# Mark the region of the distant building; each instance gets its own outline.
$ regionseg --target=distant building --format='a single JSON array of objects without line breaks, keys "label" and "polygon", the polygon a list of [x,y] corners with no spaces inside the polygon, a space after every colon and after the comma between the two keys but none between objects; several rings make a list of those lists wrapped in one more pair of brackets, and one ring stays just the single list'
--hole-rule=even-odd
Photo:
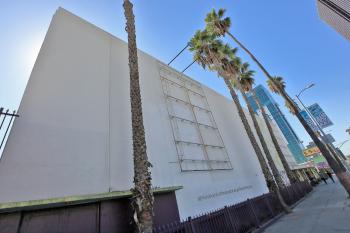
[{"label": "distant building", "polygon": [[308,149],[316,146],[315,142],[311,141],[311,143],[310,141],[308,145],[306,145],[307,150]]},{"label": "distant building", "polygon": [[329,166],[326,160],[316,145],[312,140],[307,146],[306,144],[306,148],[304,152],[305,156],[308,161],[313,163],[318,169],[322,169],[329,168]]},{"label": "distant building", "polygon": [[[273,131],[276,137],[278,143],[286,160],[292,170],[293,169],[298,165],[295,159],[295,158],[288,147],[288,143],[282,133],[277,124],[273,123],[274,124],[271,124]],[[287,174],[286,175],[285,171],[278,167],[281,174],[282,174],[285,181],[286,182],[288,182],[286,178]],[[278,166],[279,159],[274,158],[274,160],[277,166]],[[273,150],[271,154],[273,157],[274,153]],[[269,146],[274,148],[274,145]],[[269,140],[266,141],[269,142]],[[280,168],[282,166],[281,164]]]},{"label": "distant building", "polygon": [[[265,106],[285,137],[288,143],[288,147],[292,153],[297,163],[301,163],[306,162],[306,160],[303,154],[303,150],[304,148],[300,140],[281,111],[277,104],[270,94],[268,90],[261,85],[258,85],[254,90],[256,91],[257,95],[261,102],[263,106]],[[258,107],[253,100],[253,96],[249,96],[249,100],[253,107],[256,112],[258,109]]]},{"label": "distant building", "polygon": [[339,33],[349,40],[350,40],[350,1],[348,0],[317,0],[317,6],[320,18],[323,20],[332,27]]}]

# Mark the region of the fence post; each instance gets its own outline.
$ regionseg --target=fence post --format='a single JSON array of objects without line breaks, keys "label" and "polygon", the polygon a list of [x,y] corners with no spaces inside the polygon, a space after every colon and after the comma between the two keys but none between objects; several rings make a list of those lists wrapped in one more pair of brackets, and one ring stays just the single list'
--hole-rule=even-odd
[{"label": "fence post", "polygon": [[290,185],[285,187],[285,189],[288,195],[289,201],[288,205],[291,205],[293,202],[293,193],[290,192],[290,188],[293,187],[294,184],[290,184]]},{"label": "fence post", "polygon": [[273,216],[275,216],[275,214],[272,208],[269,200],[271,196],[270,192],[269,194],[267,194],[264,198],[266,205],[267,203],[268,208],[272,215]]},{"label": "fence post", "polygon": [[300,194],[300,198],[304,197],[305,195],[303,188],[301,187],[301,183],[297,183],[296,188]]},{"label": "fence post", "polygon": [[294,204],[297,198],[297,194],[298,195],[295,189],[295,187],[296,183],[292,184],[292,185],[288,187],[289,191],[291,194],[291,200],[290,205]]},{"label": "fence post", "polygon": [[190,225],[191,231],[192,233],[196,233],[196,231],[191,217],[188,217],[188,221]]},{"label": "fence post", "polygon": [[13,113],[11,115],[10,122],[9,122],[7,127],[3,136],[3,138],[0,145],[0,149],[1,149],[4,142],[6,138],[8,132],[11,126],[11,124],[15,116],[15,111],[13,111]]},{"label": "fence post", "polygon": [[229,221],[229,224],[235,233],[238,232],[237,227],[235,222],[232,218],[231,214],[227,206],[225,206],[224,209],[225,212]]},{"label": "fence post", "polygon": [[253,213],[254,218],[256,222],[256,225],[259,229],[260,225],[260,222],[255,211],[253,204],[251,200],[251,199],[248,198],[247,201],[252,213]]},{"label": "fence post", "polygon": [[295,194],[296,192],[297,197],[299,197],[300,193],[300,191],[298,187],[299,183],[295,183],[293,187]]},{"label": "fence post", "polygon": [[9,110],[8,109],[6,113],[3,114],[3,112],[4,109],[2,107],[0,110],[0,117],[2,114],[5,116],[3,118],[0,125],[0,130],[2,127],[4,122],[7,115],[5,114],[8,113]]}]

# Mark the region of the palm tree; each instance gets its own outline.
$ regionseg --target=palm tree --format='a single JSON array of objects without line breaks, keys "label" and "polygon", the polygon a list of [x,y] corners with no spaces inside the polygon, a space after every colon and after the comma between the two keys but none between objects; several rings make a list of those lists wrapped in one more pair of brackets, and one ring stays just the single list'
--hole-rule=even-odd
[{"label": "palm tree", "polygon": [[242,64],[238,64],[238,73],[237,77],[231,80],[232,85],[235,89],[239,90],[247,106],[255,129],[257,133],[258,137],[260,141],[273,175],[277,183],[279,188],[281,189],[285,187],[283,180],[273,160],[270,152],[259,125],[257,120],[256,115],[248,99],[246,92],[250,92],[254,83],[254,77],[253,79],[254,71],[249,69],[249,64],[245,62]]},{"label": "palm tree", "polygon": [[291,183],[296,183],[298,180],[296,176],[291,169],[285,157],[279,144],[275,134],[272,128],[269,117],[266,113],[265,109],[262,105],[258,97],[257,96],[256,92],[252,87],[251,89],[251,93],[255,102],[259,108],[260,110],[264,120],[267,127],[273,143],[277,152],[278,155],[282,163],[283,167],[286,172],[288,178]]},{"label": "palm tree", "polygon": [[189,48],[194,54],[193,60],[194,60],[204,68],[217,72],[219,76],[223,78],[226,85],[237,108],[241,120],[256,154],[266,181],[267,186],[270,191],[276,193],[277,197],[285,211],[285,212],[289,213],[291,210],[285,203],[277,185],[274,180],[260,148],[255,138],[236,93],[231,83],[233,76],[237,74],[237,70],[233,64],[238,62],[238,59],[235,54],[237,50],[235,49],[231,49],[229,45],[223,43],[219,40],[210,35],[205,31],[197,31],[192,39],[191,39]]},{"label": "palm tree", "polygon": [[312,129],[300,113],[300,110],[296,103],[292,100],[285,90],[286,85],[282,77],[273,77],[267,80],[268,86],[271,91],[280,95],[284,98],[286,107],[290,110],[290,112],[296,116],[317,146],[320,150],[322,154],[326,159],[328,163],[349,195],[350,197],[350,176],[345,167],[341,166],[331,154],[329,150],[325,144],[321,142],[316,133]]},{"label": "palm tree", "polygon": [[255,82],[254,77],[253,78],[255,72],[249,69],[249,65],[248,63],[244,63],[241,67],[241,72],[240,79],[241,84],[243,87],[244,91],[249,92],[250,92],[253,98],[254,103],[257,105],[262,114],[263,118],[268,130],[275,148],[284,168],[289,179],[291,183],[296,183],[297,179],[291,169],[284,155],[280,146],[273,130],[268,116],[266,113],[265,109],[262,105],[253,87],[253,86]]},{"label": "palm tree", "polygon": [[[329,144],[325,143],[324,145],[333,156],[333,157],[336,161],[340,167],[342,169],[346,171],[347,170],[346,168],[340,159],[337,153]],[[294,101],[293,101],[294,104],[290,104],[288,101],[285,101],[285,105],[288,110],[289,108],[289,111],[291,114],[296,116],[297,113],[294,107],[293,107],[294,105],[295,104],[297,108],[299,111],[300,113],[300,110]],[[274,91],[272,92],[278,93],[278,91],[276,92],[275,88],[271,87],[273,86],[273,83],[272,82],[268,82],[269,88]],[[276,77],[276,80],[278,80],[283,83],[284,89],[285,87],[285,83],[281,77]],[[314,132],[317,137],[321,137],[320,133],[321,132],[318,131]],[[275,81],[277,82],[279,81]]]},{"label": "palm tree", "polygon": [[[274,77],[274,82],[268,80],[267,82],[270,90],[275,93],[279,94],[279,90],[274,86],[278,86],[276,85],[277,83],[280,87],[280,88],[285,90],[285,87],[286,85],[282,77]],[[298,112],[300,112],[300,110],[296,103],[295,103],[293,99],[292,102],[290,101],[285,100],[285,105],[286,107],[292,115],[297,115]],[[346,170],[345,166],[343,164],[339,158],[337,153],[326,143],[324,145],[333,156],[333,157],[341,168],[342,169]],[[313,133],[318,137],[321,137],[319,130]],[[288,95],[286,96],[290,98]]]},{"label": "palm tree", "polygon": [[214,9],[207,15],[205,19],[206,25],[206,31],[214,37],[218,37],[227,35],[237,43],[251,58],[258,66],[268,79],[275,87],[278,91],[278,92],[291,107],[296,114],[295,114],[298,119],[312,139],[318,147],[337,176],[343,186],[349,195],[350,197],[350,176],[343,167],[342,167],[336,162],[327,148],[321,141],[304,119],[301,115],[299,110],[297,106],[293,101],[287,94],[284,89],[282,89],[273,77],[269,73],[253,54],[229,31],[231,21],[229,17],[224,17],[225,9],[219,9],[217,13]]},{"label": "palm tree", "polygon": [[152,233],[153,221],[153,196],[151,188],[151,174],[149,170],[151,164],[148,160],[146,149],[145,132],[143,122],[142,108],[140,88],[139,79],[138,62],[136,41],[135,24],[133,10],[133,6],[131,2],[127,0],[124,0],[124,12],[126,19],[126,30],[128,34],[129,69],[130,71],[130,95],[131,103],[132,125],[133,150],[134,170],[134,188],[132,189],[133,197],[132,205],[134,210],[134,219],[136,227],[136,232],[145,233]]},{"label": "palm tree", "polygon": [[284,155],[280,146],[273,130],[268,116],[266,113],[265,109],[262,105],[253,87],[255,81],[253,76],[255,72],[249,69],[249,64],[247,63],[243,63],[240,69],[240,82],[245,92],[250,92],[253,98],[253,102],[257,105],[260,110],[262,114],[263,118],[268,130],[277,153],[281,161],[288,178],[289,178],[290,182],[293,183],[297,182],[297,180],[288,163]]}]

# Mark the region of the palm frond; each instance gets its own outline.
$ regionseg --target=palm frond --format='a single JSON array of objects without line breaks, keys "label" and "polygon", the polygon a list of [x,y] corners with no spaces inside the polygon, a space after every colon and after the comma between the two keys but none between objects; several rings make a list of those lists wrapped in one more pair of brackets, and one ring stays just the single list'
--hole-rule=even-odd
[{"label": "palm frond", "polygon": [[227,29],[230,28],[231,24],[231,19],[228,17],[226,17],[226,19],[225,17],[223,21],[222,19],[222,23]]},{"label": "palm frond", "polygon": [[254,75],[255,71],[249,69],[249,63],[245,62],[243,63],[240,61],[235,63],[238,69],[238,75],[237,79],[240,83],[244,91],[247,92],[251,91],[255,82]]},{"label": "palm frond", "polygon": [[267,82],[269,89],[273,92],[278,94],[281,92],[279,91],[284,91],[286,86],[286,85],[282,77],[276,76],[274,77],[271,78],[273,79],[268,79]]},{"label": "palm frond", "polygon": [[226,10],[224,9],[219,9],[217,13],[214,8],[213,10],[208,13],[205,19],[206,27],[206,29],[210,34],[215,36],[216,37],[220,37],[225,35],[225,34],[228,30],[231,24],[230,18],[228,17],[223,18]]},{"label": "palm frond", "polygon": [[217,13],[218,17],[218,18],[222,18],[224,15],[226,11],[227,10],[222,8],[218,10],[218,15]]}]

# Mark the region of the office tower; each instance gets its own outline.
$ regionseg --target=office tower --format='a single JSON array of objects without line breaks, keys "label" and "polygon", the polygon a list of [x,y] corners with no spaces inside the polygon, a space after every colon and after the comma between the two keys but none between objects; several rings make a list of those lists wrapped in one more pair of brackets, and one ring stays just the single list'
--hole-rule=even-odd
[{"label": "office tower", "polygon": [[[273,99],[268,90],[261,85],[259,85],[254,89],[257,95],[263,106],[265,106],[273,119],[277,124],[288,143],[288,147],[292,153],[298,163],[302,163],[306,161],[303,152],[304,148],[300,140],[283,114],[275,100]],[[253,107],[256,112],[258,109],[258,107],[253,100],[253,96],[249,96],[249,100]]]}]

